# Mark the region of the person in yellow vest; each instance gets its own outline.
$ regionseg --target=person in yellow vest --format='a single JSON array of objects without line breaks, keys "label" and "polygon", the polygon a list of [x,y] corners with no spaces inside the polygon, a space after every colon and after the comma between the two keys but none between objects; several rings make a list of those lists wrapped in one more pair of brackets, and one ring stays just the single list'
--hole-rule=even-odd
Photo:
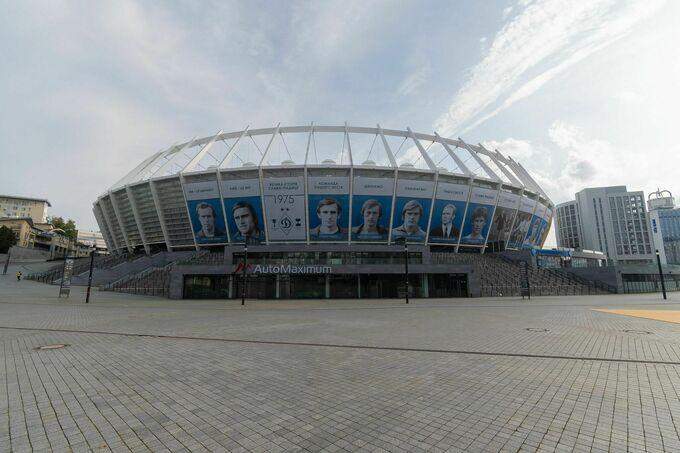
[{"label": "person in yellow vest", "polygon": [[20,271],[19,271],[16,273],[17,281],[21,281],[22,276],[22,272]]}]

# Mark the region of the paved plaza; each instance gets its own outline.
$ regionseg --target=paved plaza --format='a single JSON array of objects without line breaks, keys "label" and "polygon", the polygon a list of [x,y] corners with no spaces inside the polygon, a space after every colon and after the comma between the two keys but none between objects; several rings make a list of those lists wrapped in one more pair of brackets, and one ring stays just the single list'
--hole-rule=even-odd
[{"label": "paved plaza", "polygon": [[[91,304],[84,305],[84,288],[75,288],[69,299],[57,299],[58,287],[26,281],[17,282],[12,268],[7,276],[0,276],[0,451],[364,451],[680,451],[680,324],[649,318],[649,311],[680,310],[680,294],[671,294],[667,303],[659,295],[500,299],[414,300],[407,306],[401,301],[250,301],[242,308],[239,301],[178,301],[94,291]],[[40,350],[36,347],[66,343],[65,348]],[[627,310],[620,314],[600,310]],[[640,312],[647,317],[628,316]]]}]

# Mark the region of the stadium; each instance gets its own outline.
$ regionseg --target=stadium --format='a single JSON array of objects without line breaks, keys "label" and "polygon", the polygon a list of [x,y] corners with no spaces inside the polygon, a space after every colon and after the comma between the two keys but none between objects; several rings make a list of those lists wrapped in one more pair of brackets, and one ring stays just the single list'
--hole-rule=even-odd
[{"label": "stadium", "polygon": [[[251,129],[192,139],[160,151],[145,159],[96,200],[93,211],[110,251],[115,255],[174,253],[183,252],[185,259],[170,266],[167,296],[176,298],[239,297],[245,291],[250,298],[341,298],[396,297],[406,289],[415,297],[473,296],[482,285],[474,272],[475,256],[525,251],[542,246],[548,233],[555,205],[521,164],[495,150],[431,134],[371,127],[313,125]],[[409,267],[408,285],[403,285],[405,260]]]}]

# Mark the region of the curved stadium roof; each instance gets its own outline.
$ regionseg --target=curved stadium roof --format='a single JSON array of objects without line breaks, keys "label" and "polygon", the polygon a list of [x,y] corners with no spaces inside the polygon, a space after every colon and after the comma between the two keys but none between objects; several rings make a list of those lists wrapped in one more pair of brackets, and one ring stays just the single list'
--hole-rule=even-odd
[{"label": "curved stadium roof", "polygon": [[547,198],[545,193],[521,164],[495,150],[489,150],[480,145],[469,144],[460,139],[448,139],[440,136],[413,132],[410,128],[403,130],[384,129],[380,127],[328,126],[312,125],[305,126],[278,126],[273,128],[249,129],[226,133],[220,131],[212,136],[192,139],[157,152],[145,160],[112,186],[112,190],[143,181],[171,176],[219,169],[289,167],[318,167],[335,166],[339,167],[419,169],[427,172],[444,173],[504,184],[533,192]]}]

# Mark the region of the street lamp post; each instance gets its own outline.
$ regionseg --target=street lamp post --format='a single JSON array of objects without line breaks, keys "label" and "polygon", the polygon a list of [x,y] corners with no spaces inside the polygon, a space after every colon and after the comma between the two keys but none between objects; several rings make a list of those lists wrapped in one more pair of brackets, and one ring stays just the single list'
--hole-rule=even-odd
[{"label": "street lamp post", "polygon": [[244,259],[242,273],[242,306],[245,305],[246,291],[246,276],[248,261],[248,243],[249,235],[246,235],[244,239]]},{"label": "street lamp post", "polygon": [[656,252],[656,256],[658,268],[659,276],[661,284],[663,299],[666,300],[667,298],[666,290],[665,285],[663,273],[661,263],[659,250],[657,248]]},{"label": "street lamp post", "polygon": [[400,238],[397,243],[400,243],[403,239],[404,251],[404,273],[405,295],[405,303],[409,305],[409,294],[410,290],[409,277],[409,271],[408,266],[409,262],[408,251],[408,247],[406,238]]},{"label": "street lamp post", "polygon": [[95,254],[95,250],[94,248],[91,252],[89,270],[88,283],[86,295],[86,299],[85,303],[89,303],[91,291],[93,272],[94,260]]}]

